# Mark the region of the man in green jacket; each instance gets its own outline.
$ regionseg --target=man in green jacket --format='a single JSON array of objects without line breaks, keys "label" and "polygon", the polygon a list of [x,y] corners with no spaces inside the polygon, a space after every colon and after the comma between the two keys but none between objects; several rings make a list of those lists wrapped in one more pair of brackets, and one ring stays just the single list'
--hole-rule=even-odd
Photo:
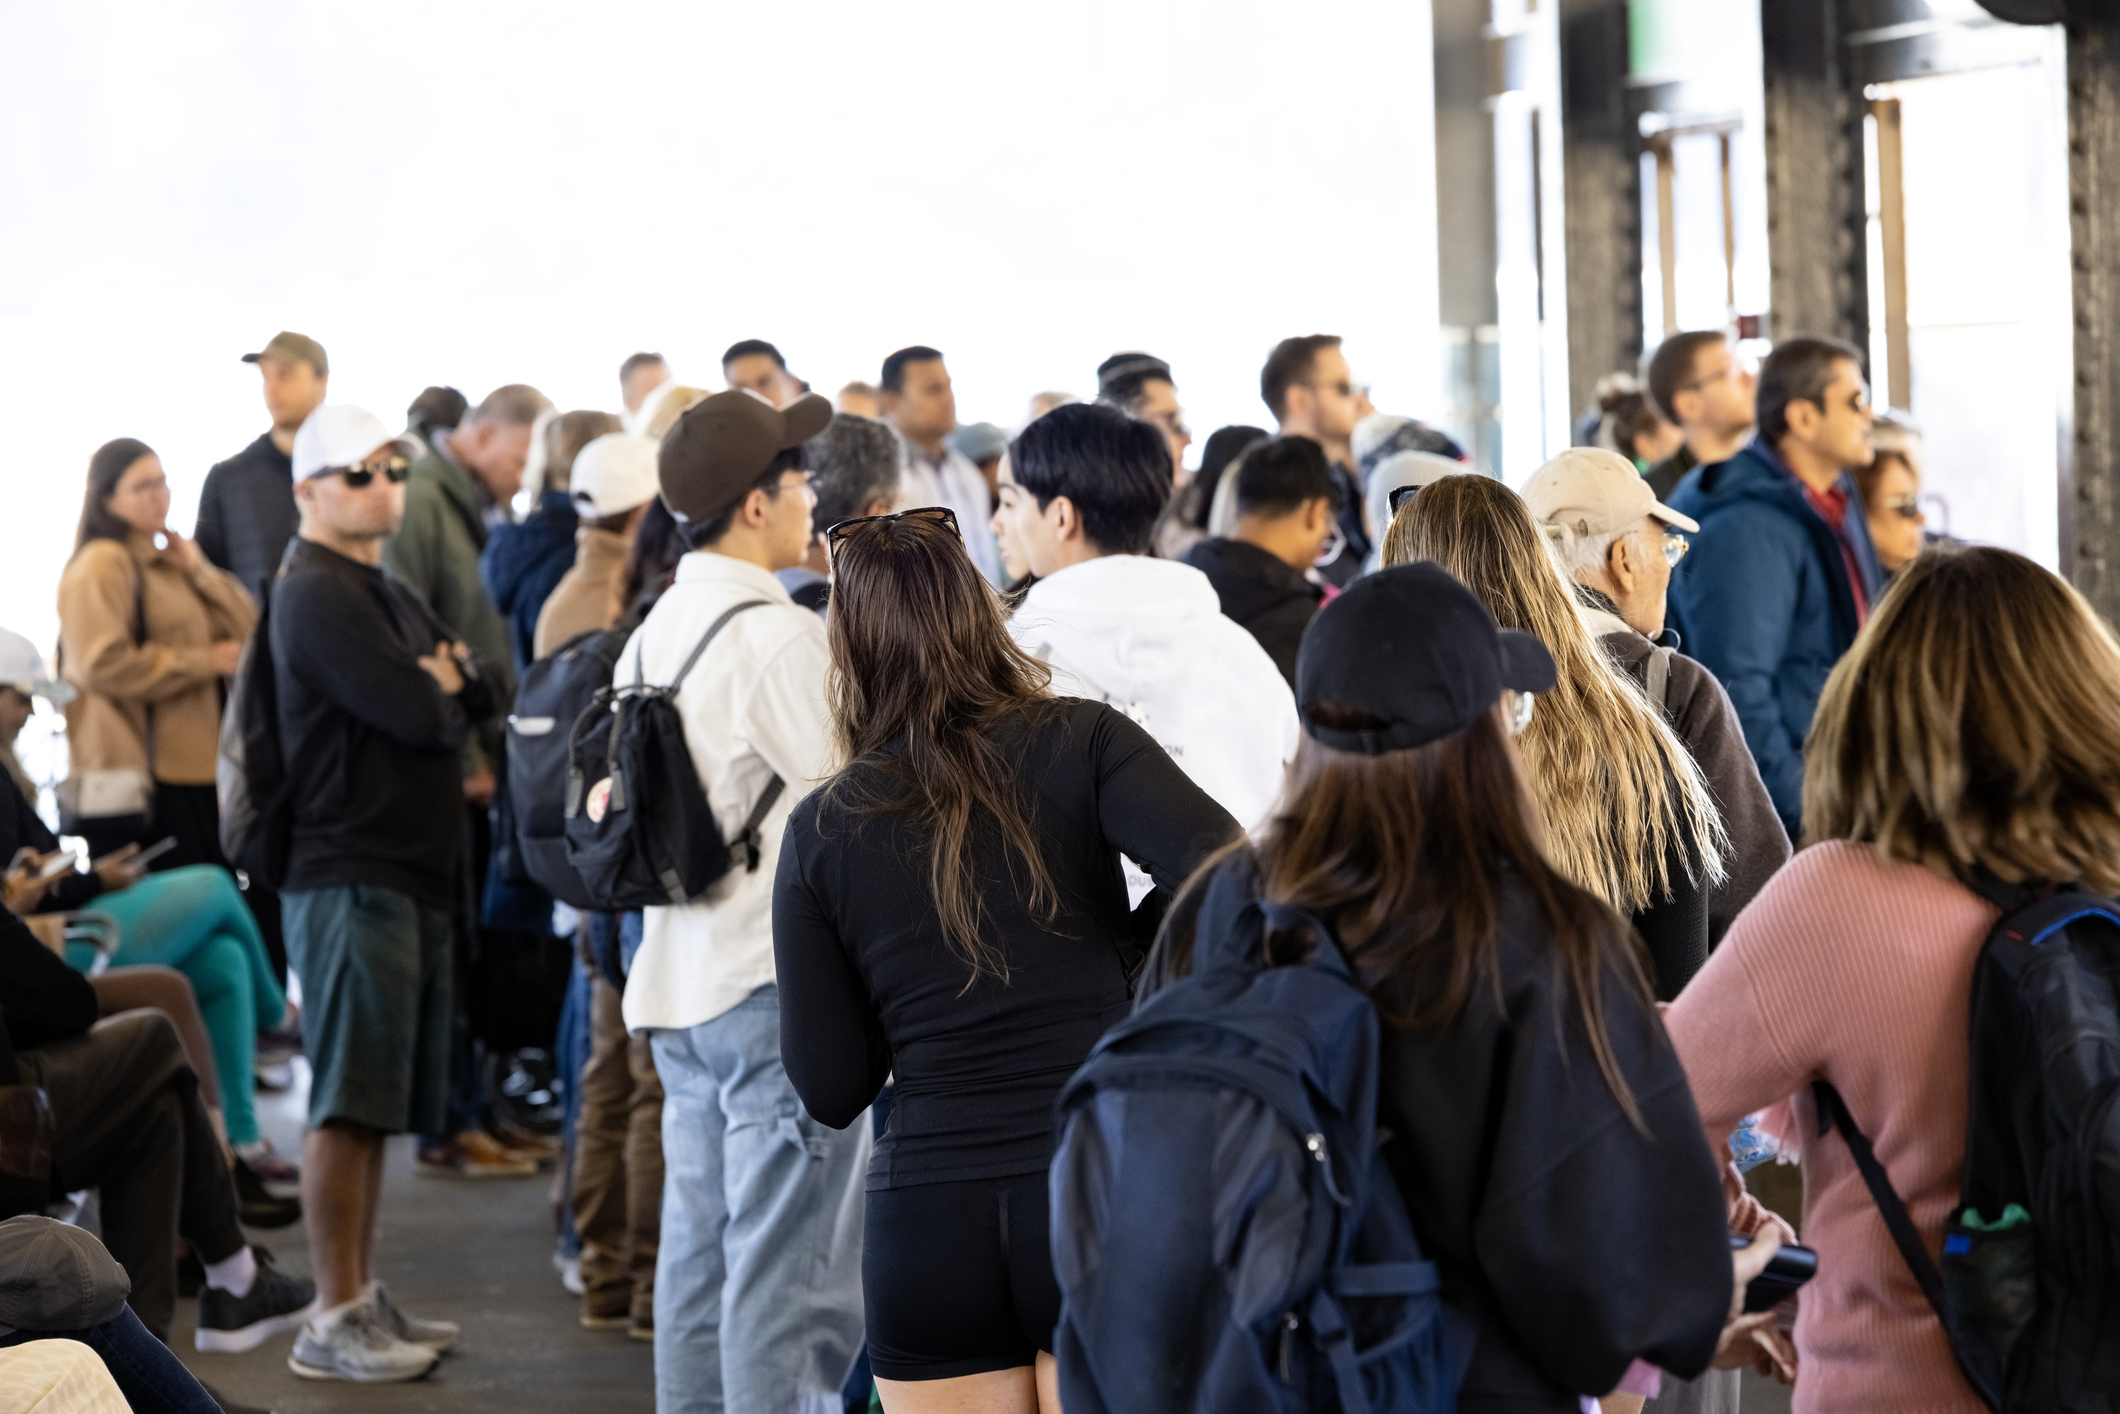
[{"label": "man in green jacket", "polygon": [[506,385],[491,392],[456,429],[435,431],[432,451],[410,467],[402,527],[385,545],[384,567],[421,597],[436,616],[473,649],[482,672],[490,673],[502,716],[466,742],[465,789],[468,801],[482,808],[492,802],[498,730],[515,687],[507,626],[485,589],[478,568],[489,528],[507,520],[509,502],[520,488],[534,423],[552,403],[529,385]]}]

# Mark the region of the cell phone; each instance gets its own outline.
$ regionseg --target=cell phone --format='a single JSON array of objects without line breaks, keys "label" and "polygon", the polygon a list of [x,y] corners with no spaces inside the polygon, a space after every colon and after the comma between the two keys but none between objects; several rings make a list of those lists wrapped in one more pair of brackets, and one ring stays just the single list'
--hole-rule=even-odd
[{"label": "cell phone", "polygon": [[[1817,1274],[1818,1260],[1815,1250],[1800,1245],[1784,1244],[1770,1259],[1766,1268],[1747,1285],[1744,1306],[1745,1313],[1765,1311],[1779,1305]],[[1749,1246],[1751,1238],[1730,1234],[1730,1244],[1733,1251]]]},{"label": "cell phone", "polygon": [[43,882],[73,871],[78,858],[76,851],[66,850],[55,854],[42,865],[35,877],[37,882]]},{"label": "cell phone", "polygon": [[145,848],[126,862],[135,868],[143,868],[148,864],[176,847],[178,842],[173,836],[163,839]]}]

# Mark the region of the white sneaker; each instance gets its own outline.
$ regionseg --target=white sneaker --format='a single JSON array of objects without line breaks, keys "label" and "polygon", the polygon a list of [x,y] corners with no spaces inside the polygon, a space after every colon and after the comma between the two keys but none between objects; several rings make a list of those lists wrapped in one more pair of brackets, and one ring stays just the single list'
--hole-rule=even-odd
[{"label": "white sneaker", "polygon": [[581,1260],[579,1256],[568,1256],[556,1247],[551,1260],[560,1277],[564,1289],[572,1295],[579,1297],[585,1293],[585,1286],[581,1274]]},{"label": "white sneaker", "polygon": [[403,1340],[391,1333],[372,1301],[364,1298],[305,1323],[298,1334],[288,1361],[290,1368],[305,1379],[383,1382],[414,1380],[428,1373],[440,1357],[432,1350]]},{"label": "white sneaker", "polygon": [[372,1282],[364,1298],[374,1305],[383,1327],[400,1340],[440,1353],[446,1352],[454,1346],[460,1335],[460,1327],[454,1322],[422,1319],[405,1314],[393,1301],[385,1283],[378,1280]]}]

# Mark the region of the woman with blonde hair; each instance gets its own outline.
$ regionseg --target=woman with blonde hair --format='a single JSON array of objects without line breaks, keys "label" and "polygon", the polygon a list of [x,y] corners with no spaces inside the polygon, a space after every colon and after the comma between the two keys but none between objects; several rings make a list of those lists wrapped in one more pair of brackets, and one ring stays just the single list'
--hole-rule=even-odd
[{"label": "woman with blonde hair", "polygon": [[1709,892],[1723,877],[1727,840],[1719,810],[1692,756],[1638,686],[1609,662],[1585,625],[1573,594],[1526,503],[1499,481],[1479,476],[1451,476],[1430,483],[1402,502],[1384,538],[1384,566],[1432,560],[1468,585],[1504,628],[1532,634],[1553,654],[1558,677],[1518,740],[1549,855],[1558,871],[1629,917],[1649,952],[1655,993],[1661,999],[1673,998],[1707,958]]},{"label": "woman with blonde hair", "polygon": [[2000,548],[1936,548],[1910,563],[1825,685],[1807,749],[1802,805],[1807,845],[1739,917],[1716,954],[1670,1009],[1667,1022],[1710,1139],[1718,1141],[1744,1116],[1771,1105],[1764,1127],[1804,1164],[1804,1241],[1819,1253],[1819,1275],[1805,1288],[1795,1328],[1800,1410],[1977,1414],[1985,1407],[1961,1376],[1941,1325],[1887,1232],[1843,1139],[1820,1135],[1809,1085],[1829,1081],[1869,1140],[1930,1254],[1940,1251],[1947,1214],[1956,1206],[1967,1135],[1970,997],[1976,959],[1999,913],[1972,885],[1987,876],[2015,886],[2078,885],[2100,895],[2120,894],[2120,644],[2075,589],[2028,559]]}]

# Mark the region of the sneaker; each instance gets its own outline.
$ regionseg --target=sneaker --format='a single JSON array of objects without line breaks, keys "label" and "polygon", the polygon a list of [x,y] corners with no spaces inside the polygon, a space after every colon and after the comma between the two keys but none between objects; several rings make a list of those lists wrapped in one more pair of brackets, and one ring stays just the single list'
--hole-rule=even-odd
[{"label": "sneaker", "polygon": [[423,1176],[476,1179],[523,1177],[535,1176],[538,1170],[536,1161],[507,1148],[481,1131],[466,1130],[449,1144],[439,1148],[423,1148],[418,1152],[416,1171]]},{"label": "sneaker", "polygon": [[260,1059],[254,1063],[254,1083],[259,1091],[270,1094],[281,1094],[290,1090],[294,1082],[292,1062]]},{"label": "sneaker", "polygon": [[316,1295],[312,1283],[280,1272],[272,1266],[269,1252],[253,1247],[256,1273],[249,1292],[240,1298],[210,1285],[200,1290],[195,1346],[201,1352],[241,1353],[255,1348],[273,1335],[302,1326]]},{"label": "sneaker", "polygon": [[251,1144],[232,1146],[237,1158],[241,1160],[266,1184],[297,1184],[300,1180],[300,1169],[297,1163],[279,1155],[270,1140],[261,1140]]},{"label": "sneaker", "polygon": [[631,1287],[629,1283],[617,1287],[585,1293],[582,1300],[579,1321],[581,1328],[589,1330],[613,1330],[626,1328],[630,1325]]},{"label": "sneaker", "polygon": [[397,1307],[384,1282],[377,1280],[370,1284],[367,1297],[377,1312],[385,1329],[402,1341],[426,1348],[439,1354],[452,1349],[460,1336],[460,1327],[454,1322],[430,1320],[410,1316]]},{"label": "sneaker", "polygon": [[299,1198],[277,1196],[269,1192],[260,1176],[241,1157],[232,1159],[231,1171],[237,1196],[239,1200],[240,1220],[244,1226],[265,1229],[282,1228],[301,1220],[302,1208]]},{"label": "sneaker", "polygon": [[322,1380],[334,1379],[358,1382],[384,1382],[414,1380],[426,1375],[440,1358],[433,1350],[404,1341],[392,1334],[371,1302],[360,1299],[336,1311],[320,1327],[316,1320],[302,1324],[287,1363],[299,1377]]},{"label": "sneaker", "polygon": [[581,1260],[579,1255],[570,1255],[556,1247],[551,1260],[560,1277],[564,1289],[572,1295],[581,1296],[586,1292],[581,1272]]}]

